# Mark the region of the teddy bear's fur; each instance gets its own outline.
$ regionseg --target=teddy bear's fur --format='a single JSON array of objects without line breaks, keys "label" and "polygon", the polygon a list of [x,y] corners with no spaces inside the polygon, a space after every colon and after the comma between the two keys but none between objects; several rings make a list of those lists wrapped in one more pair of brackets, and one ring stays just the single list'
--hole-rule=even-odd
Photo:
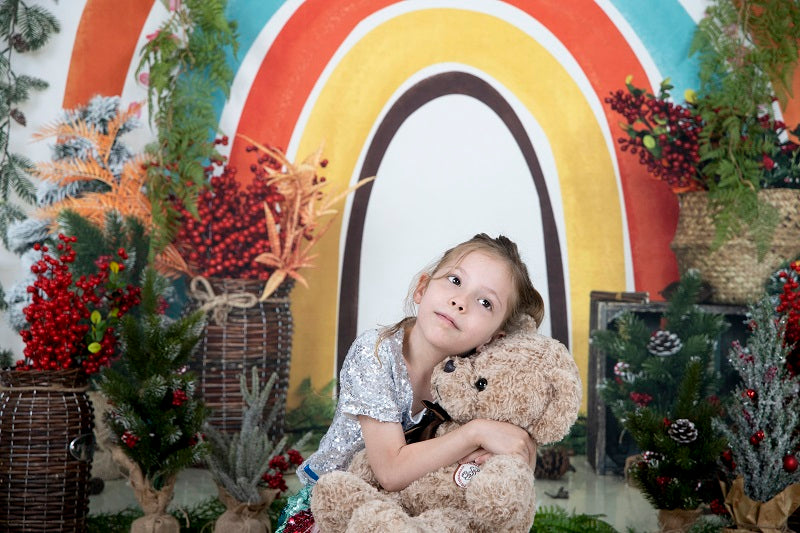
[{"label": "teddy bear's fur", "polygon": [[[453,482],[457,464],[429,473],[398,492],[390,493],[380,489],[362,450],[356,455],[347,472],[332,472],[322,476],[313,490],[311,509],[321,533],[390,531],[395,532],[527,532],[531,528],[535,513],[534,470],[517,456],[496,455],[484,463],[464,489]],[[480,353],[464,358],[455,357],[444,361],[434,369],[431,381],[433,397],[453,419],[437,428],[436,436],[446,433],[475,418],[482,418],[510,422],[524,428],[538,445],[554,442],[564,437],[576,419],[581,400],[582,388],[576,364],[565,346],[554,339],[538,334],[534,320],[526,317],[514,331],[490,343]],[[476,384],[483,377],[486,387],[481,391]]]}]

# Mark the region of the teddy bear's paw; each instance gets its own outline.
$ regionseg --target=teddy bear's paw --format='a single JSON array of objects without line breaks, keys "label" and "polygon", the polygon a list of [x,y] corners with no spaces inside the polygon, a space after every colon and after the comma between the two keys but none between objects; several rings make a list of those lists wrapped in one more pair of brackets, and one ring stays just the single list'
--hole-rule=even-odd
[{"label": "teddy bear's paw", "polygon": [[427,511],[416,517],[409,516],[404,509],[394,502],[371,501],[354,511],[346,533],[375,533],[379,531],[389,531],[393,533],[463,533],[468,530],[469,523],[465,516],[464,511],[444,508]]},{"label": "teddy bear's paw", "polygon": [[347,529],[347,533],[375,533],[379,531],[390,531],[394,533],[424,533],[409,515],[395,502],[390,502],[373,500],[366,503],[353,512],[351,520]]},{"label": "teddy bear's paw", "polygon": [[382,500],[387,498],[373,487],[361,479],[347,472],[335,471],[322,476],[313,488],[311,502],[311,511],[320,530],[326,533],[338,533],[346,530],[354,510],[373,500]]},{"label": "teddy bear's paw", "polygon": [[530,530],[535,512],[535,497],[534,480],[531,468],[523,461],[515,456],[498,455],[493,457],[481,466],[481,471],[472,478],[466,489],[467,506],[473,518],[474,529],[481,531],[494,531],[498,530],[526,532]]},{"label": "teddy bear's paw", "polygon": [[[415,518],[417,524],[421,525],[423,531],[429,532],[458,533],[463,533],[470,530],[469,525],[469,517],[472,513],[461,509],[443,507],[424,512]],[[498,533],[497,531],[492,533]]]}]

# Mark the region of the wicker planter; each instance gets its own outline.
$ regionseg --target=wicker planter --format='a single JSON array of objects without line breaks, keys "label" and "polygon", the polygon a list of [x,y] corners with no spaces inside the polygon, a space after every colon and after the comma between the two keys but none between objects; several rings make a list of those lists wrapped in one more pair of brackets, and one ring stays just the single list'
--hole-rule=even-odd
[{"label": "wicker planter", "polygon": [[278,377],[273,389],[273,394],[265,408],[265,413],[278,405],[277,416],[268,431],[272,438],[279,439],[284,433],[285,404],[289,378],[293,327],[289,295],[294,281],[284,283],[264,302],[257,302],[265,283],[257,280],[223,279],[212,278],[207,280],[193,279],[190,293],[198,307],[209,309],[208,322],[199,346],[189,366],[197,374],[200,392],[206,404],[212,411],[208,421],[222,432],[235,432],[240,429],[242,412],[245,405],[240,388],[239,375],[243,373],[249,377],[252,367],[258,367],[264,382],[275,372]]},{"label": "wicker planter", "polygon": [[48,532],[85,531],[89,504],[89,482],[94,439],[93,432],[93,409],[86,393],[88,388],[86,375],[76,369],[61,371],[0,371],[0,531],[27,532],[39,531]]},{"label": "wicker planter", "polygon": [[679,195],[680,209],[678,223],[671,247],[675,254],[681,276],[689,269],[696,269],[712,289],[711,299],[714,303],[744,305],[756,300],[765,292],[765,284],[771,274],[786,260],[794,259],[800,252],[800,190],[786,189],[767,189],[759,192],[760,199],[776,207],[779,213],[779,222],[774,234],[772,244],[763,261],[759,262],[754,242],[746,237],[736,237],[726,242],[716,250],[712,250],[715,229],[708,211],[707,192],[692,192]]}]

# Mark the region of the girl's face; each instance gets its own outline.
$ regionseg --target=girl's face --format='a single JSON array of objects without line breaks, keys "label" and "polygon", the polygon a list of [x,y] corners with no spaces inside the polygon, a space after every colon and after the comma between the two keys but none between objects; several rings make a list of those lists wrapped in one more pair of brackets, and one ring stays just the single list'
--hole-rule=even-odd
[{"label": "girl's face", "polygon": [[418,305],[416,325],[431,346],[448,355],[464,354],[489,341],[498,333],[507,315],[513,288],[510,271],[504,261],[488,253],[473,251],[463,256],[457,264],[445,264],[430,278],[423,275],[414,294],[414,300]]}]

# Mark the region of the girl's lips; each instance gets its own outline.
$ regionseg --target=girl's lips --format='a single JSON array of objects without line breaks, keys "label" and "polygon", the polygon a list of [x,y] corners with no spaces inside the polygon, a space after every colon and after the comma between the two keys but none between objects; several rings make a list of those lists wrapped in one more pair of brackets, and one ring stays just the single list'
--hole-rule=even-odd
[{"label": "girl's lips", "polygon": [[449,323],[453,328],[458,329],[459,329],[454,321],[450,316],[443,313],[438,313],[437,311],[436,315],[440,318]]}]

